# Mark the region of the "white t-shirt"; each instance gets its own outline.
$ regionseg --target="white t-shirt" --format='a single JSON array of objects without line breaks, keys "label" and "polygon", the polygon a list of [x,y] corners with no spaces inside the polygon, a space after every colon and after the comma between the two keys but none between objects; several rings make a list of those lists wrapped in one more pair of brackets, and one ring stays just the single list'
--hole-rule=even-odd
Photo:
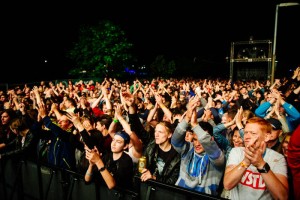
[{"label": "white t-shirt", "polygon": [[[264,181],[261,175],[253,165],[250,165],[244,174],[237,186],[230,190],[230,199],[239,199],[247,200],[247,199],[251,200],[256,199],[267,200],[272,199],[271,193],[267,189]],[[285,159],[283,155],[271,149],[267,148],[264,157],[265,162],[269,163],[270,168],[274,174],[281,174],[287,177],[287,164]],[[237,165],[243,161],[244,157],[244,147],[236,147],[238,148],[233,148],[230,152],[227,162],[226,166],[231,165]]]},{"label": "white t-shirt", "polygon": [[133,154],[133,148],[135,147],[130,147],[127,153],[127,151],[123,151],[126,153],[132,158],[133,163],[137,164],[139,160],[139,158],[136,158]]}]

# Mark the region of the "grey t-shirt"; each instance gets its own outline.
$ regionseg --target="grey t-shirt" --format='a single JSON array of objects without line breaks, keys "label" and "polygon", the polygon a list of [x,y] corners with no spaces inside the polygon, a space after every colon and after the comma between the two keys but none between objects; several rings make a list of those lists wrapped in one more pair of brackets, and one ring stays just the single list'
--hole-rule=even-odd
[{"label": "grey t-shirt", "polygon": [[[267,189],[264,181],[261,175],[253,165],[250,165],[245,172],[242,178],[237,186],[230,190],[230,199],[237,199],[250,200],[257,199],[266,200],[273,199],[270,192]],[[264,157],[265,162],[269,163],[270,168],[274,174],[281,174],[287,177],[288,170],[286,161],[283,155],[278,153],[271,149],[267,148]],[[238,165],[244,158],[244,147],[238,147],[232,149],[229,155],[226,166],[231,165]]]}]

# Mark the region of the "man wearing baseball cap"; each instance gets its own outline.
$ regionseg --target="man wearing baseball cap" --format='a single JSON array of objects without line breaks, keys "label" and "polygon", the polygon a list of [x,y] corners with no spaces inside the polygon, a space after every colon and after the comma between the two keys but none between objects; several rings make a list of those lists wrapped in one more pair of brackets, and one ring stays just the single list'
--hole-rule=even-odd
[{"label": "man wearing baseball cap", "polygon": [[272,149],[278,152],[280,152],[280,142],[279,137],[282,133],[282,125],[280,121],[278,119],[274,118],[270,118],[266,120],[271,124],[272,128],[271,132],[269,136],[269,141],[267,143],[267,147]]},{"label": "man wearing baseball cap", "polygon": [[130,141],[130,137],[127,133],[123,131],[118,131],[114,136],[111,143],[111,151],[102,157],[99,153],[95,148],[91,150],[86,148],[86,158],[89,160],[90,164],[85,175],[85,181],[89,183],[92,179],[92,175],[97,174],[98,178],[101,173],[100,180],[102,176],[102,178],[110,190],[116,187],[120,188],[131,189],[132,185],[133,175],[133,163],[131,157],[123,151],[128,148],[128,145]]}]

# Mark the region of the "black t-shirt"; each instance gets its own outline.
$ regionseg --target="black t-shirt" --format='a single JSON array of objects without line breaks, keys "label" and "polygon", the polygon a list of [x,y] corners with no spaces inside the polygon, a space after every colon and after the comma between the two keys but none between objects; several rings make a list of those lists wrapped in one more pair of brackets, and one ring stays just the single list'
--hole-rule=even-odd
[{"label": "black t-shirt", "polygon": [[113,160],[113,153],[109,153],[105,156],[103,160],[107,169],[112,175],[114,178],[116,182],[117,187],[119,187],[125,189],[132,189],[133,181],[133,165],[132,158],[127,154],[122,152],[122,156],[117,160]]},{"label": "black t-shirt", "polygon": [[162,172],[165,167],[165,164],[169,162],[172,156],[169,155],[174,155],[175,152],[174,148],[171,148],[169,151],[165,152],[159,148],[158,147],[157,161],[156,165],[159,175],[162,175]]},{"label": "black t-shirt", "polygon": [[165,152],[159,148],[158,149],[158,157],[161,158],[165,163],[167,161],[169,154],[169,153],[172,149],[172,147],[169,151]]}]

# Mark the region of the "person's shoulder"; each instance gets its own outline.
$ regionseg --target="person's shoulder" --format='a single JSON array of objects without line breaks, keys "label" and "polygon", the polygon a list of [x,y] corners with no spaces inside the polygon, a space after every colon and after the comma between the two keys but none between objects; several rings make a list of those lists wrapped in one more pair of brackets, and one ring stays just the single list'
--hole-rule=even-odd
[{"label": "person's shoulder", "polygon": [[129,160],[132,161],[132,158],[129,156],[131,155],[129,155],[125,152],[123,152],[121,157],[119,158],[125,161]]},{"label": "person's shoulder", "polygon": [[272,158],[270,157],[274,158],[275,157],[279,159],[280,158],[285,158],[283,157],[285,156],[280,153],[270,148],[266,148],[266,152],[265,157]]},{"label": "person's shoulder", "polygon": [[244,147],[233,147],[230,151],[229,155],[230,154],[234,154],[237,155],[239,154],[240,155],[244,154]]},{"label": "person's shoulder", "polygon": [[178,153],[175,149],[173,145],[171,145],[170,155],[171,154],[175,154],[173,155],[181,156],[180,153]]}]

